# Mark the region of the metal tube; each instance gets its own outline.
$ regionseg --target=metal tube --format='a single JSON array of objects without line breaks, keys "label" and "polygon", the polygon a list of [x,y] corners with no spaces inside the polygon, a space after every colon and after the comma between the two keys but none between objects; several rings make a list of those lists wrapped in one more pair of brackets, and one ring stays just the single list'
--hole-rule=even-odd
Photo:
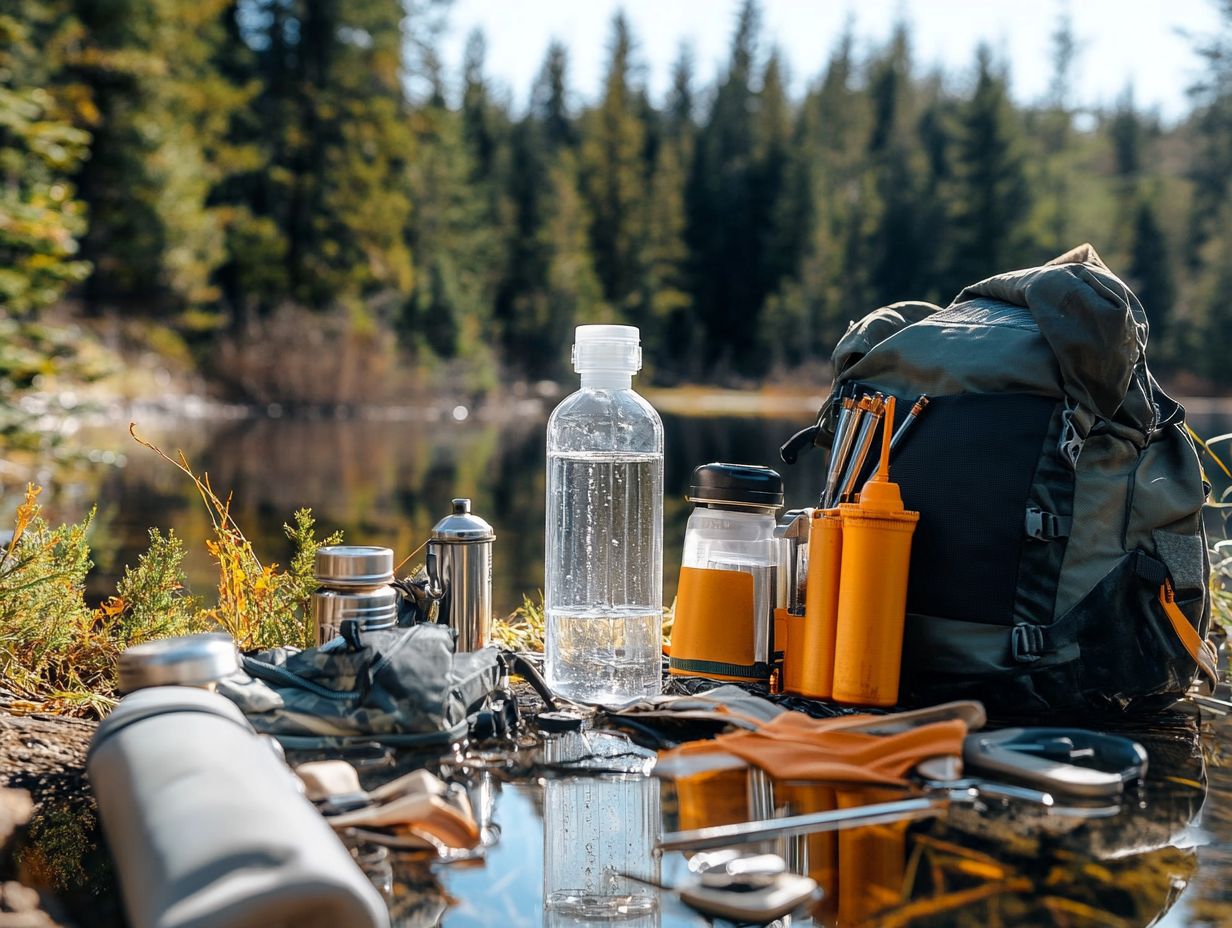
[{"label": "metal tube", "polygon": [[820,501],[820,508],[830,508],[836,501],[835,497],[839,483],[839,479],[851,448],[858,428],[861,421],[872,406],[872,399],[866,395],[857,402],[851,398],[846,399],[837,425],[828,468],[826,486]]},{"label": "metal tube", "polygon": [[950,795],[927,796],[787,817],[709,827],[665,834],[656,846],[660,850],[698,850],[766,840],[773,838],[837,830],[852,827],[911,820],[937,815],[950,804]]},{"label": "metal tube", "polygon": [[884,396],[878,392],[873,399],[873,407],[863,421],[860,433],[846,471],[839,486],[837,502],[846,500],[852,492],[861,470],[862,470],[878,426],[884,413]]},{"label": "metal tube", "polygon": [[929,404],[930,400],[927,394],[922,394],[917,400],[892,437],[890,445],[890,453],[893,454],[905,435],[914,424],[917,418],[924,409]]}]

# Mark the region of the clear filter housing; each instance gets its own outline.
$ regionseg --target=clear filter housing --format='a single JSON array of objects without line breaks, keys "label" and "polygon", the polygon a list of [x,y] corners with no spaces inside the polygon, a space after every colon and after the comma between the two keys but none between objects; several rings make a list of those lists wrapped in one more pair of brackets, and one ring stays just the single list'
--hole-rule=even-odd
[{"label": "clear filter housing", "polygon": [[615,705],[661,692],[663,429],[658,412],[632,389],[632,377],[642,364],[637,327],[591,324],[577,328],[573,357],[582,388],[562,401],[549,418],[547,434],[547,496],[545,580],[546,630],[545,672],[549,685],[568,698]]}]

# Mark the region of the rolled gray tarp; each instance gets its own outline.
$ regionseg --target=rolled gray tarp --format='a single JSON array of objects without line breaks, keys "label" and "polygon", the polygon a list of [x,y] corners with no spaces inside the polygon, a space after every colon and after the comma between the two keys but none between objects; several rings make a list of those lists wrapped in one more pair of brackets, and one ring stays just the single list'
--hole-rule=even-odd
[{"label": "rolled gray tarp", "polygon": [[100,809],[103,828],[119,876],[126,912],[133,928],[389,928],[387,906],[324,819],[301,794],[293,774],[232,702],[208,690],[168,686],[139,690],[123,699],[94,735],[87,762],[88,775]]}]

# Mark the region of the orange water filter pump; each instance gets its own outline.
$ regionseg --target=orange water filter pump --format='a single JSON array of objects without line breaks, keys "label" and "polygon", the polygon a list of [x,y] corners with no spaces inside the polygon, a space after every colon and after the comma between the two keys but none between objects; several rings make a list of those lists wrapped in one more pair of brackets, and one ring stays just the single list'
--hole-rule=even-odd
[{"label": "orange water filter pump", "polygon": [[832,698],[841,703],[887,707],[897,703],[911,544],[920,513],[904,509],[899,486],[889,480],[889,455],[895,404],[892,397],[887,402],[879,468],[862,489],[857,502],[840,506],[842,526],[841,582],[839,586]]}]

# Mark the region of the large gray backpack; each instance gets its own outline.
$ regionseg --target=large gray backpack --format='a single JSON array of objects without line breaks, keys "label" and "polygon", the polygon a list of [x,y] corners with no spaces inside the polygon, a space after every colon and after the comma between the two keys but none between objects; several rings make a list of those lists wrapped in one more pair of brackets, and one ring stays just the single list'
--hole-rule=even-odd
[{"label": "large gray backpack", "polygon": [[[1214,677],[1214,650],[1205,639],[1210,619],[1209,565],[1201,513],[1208,489],[1179,405],[1163,393],[1147,368],[1147,319],[1138,299],[1085,244],[1043,267],[1003,274],[966,288],[946,309],[923,303],[901,303],[875,311],[851,326],[834,351],[835,393],[856,386],[893,395],[904,414],[921,393],[932,398],[892,459],[891,478],[900,484],[905,504],[921,513],[913,545],[903,657],[902,698],[909,704],[972,696],[1003,712],[1036,712],[1047,709],[1127,711],[1162,706],[1185,694],[1200,670]],[[821,418],[822,445],[831,415]]]}]

